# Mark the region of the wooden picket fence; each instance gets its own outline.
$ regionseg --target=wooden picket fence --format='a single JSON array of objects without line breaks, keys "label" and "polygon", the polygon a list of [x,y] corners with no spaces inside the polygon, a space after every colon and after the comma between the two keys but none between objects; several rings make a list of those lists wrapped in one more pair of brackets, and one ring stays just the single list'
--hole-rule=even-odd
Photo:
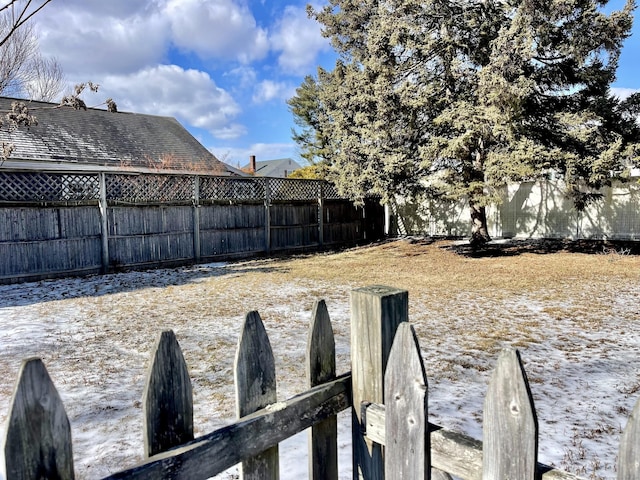
[{"label": "wooden picket fence", "polygon": [[[267,333],[257,312],[247,313],[236,353],[235,373],[238,422],[194,439],[192,388],[186,364],[173,331],[162,332],[153,352],[143,400],[145,462],[106,478],[110,479],[207,479],[240,462],[243,479],[278,479],[278,443],[309,427],[309,479],[338,479],[337,413],[352,407],[353,477],[364,479],[452,479],[451,475],[462,479],[521,480],[546,479],[577,479],[575,475],[547,467],[537,462],[537,419],[525,372],[517,350],[505,350],[498,358],[485,401],[482,442],[427,422],[427,380],[416,333],[408,321],[408,292],[387,287],[375,286],[353,290],[351,297],[351,337],[352,373],[336,376],[335,343],[327,308],[322,300],[314,305],[307,347],[308,390],[284,402],[277,402],[274,359]],[[40,359],[29,359],[23,363],[8,418],[4,447],[7,479],[74,479],[70,424],[58,394]],[[640,405],[638,401],[622,436],[618,462],[618,479],[640,479]]]}]

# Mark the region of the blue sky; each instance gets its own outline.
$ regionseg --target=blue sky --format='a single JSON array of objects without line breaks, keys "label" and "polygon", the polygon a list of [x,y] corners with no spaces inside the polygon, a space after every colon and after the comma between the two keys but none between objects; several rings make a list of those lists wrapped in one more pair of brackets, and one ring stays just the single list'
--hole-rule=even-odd
[{"label": "blue sky", "polygon": [[[36,17],[43,55],[56,57],[62,66],[70,85],[89,80],[101,84],[100,92],[83,96],[88,105],[96,105],[110,96],[117,102],[119,110],[175,117],[206,147],[220,159],[234,166],[244,166],[251,154],[262,160],[290,157],[300,161],[296,146],[291,139],[293,120],[286,103],[307,74],[315,74],[318,64],[330,69],[335,58],[328,41],[321,36],[319,25],[307,18],[305,7],[309,0],[54,0]],[[640,89],[640,25],[635,25],[633,36],[626,41],[615,86],[621,96]],[[613,0],[609,6],[621,9],[623,0]],[[325,0],[317,0],[316,6],[322,5]]]}]

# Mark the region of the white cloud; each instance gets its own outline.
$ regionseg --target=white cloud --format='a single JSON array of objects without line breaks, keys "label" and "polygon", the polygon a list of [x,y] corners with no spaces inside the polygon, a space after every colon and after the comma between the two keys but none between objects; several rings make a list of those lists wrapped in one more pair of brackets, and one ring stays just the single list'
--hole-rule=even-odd
[{"label": "white cloud", "polygon": [[220,139],[225,140],[235,139],[243,136],[247,133],[247,129],[244,125],[233,123],[234,124],[227,125],[221,128],[217,128],[213,130],[213,134],[216,138]]},{"label": "white cloud", "polygon": [[640,89],[624,88],[611,88],[611,91],[612,95],[616,96],[621,100],[623,100],[635,93],[640,93]]},{"label": "white cloud", "polygon": [[257,78],[257,74],[254,68],[247,66],[242,66],[225,73],[224,76],[228,77],[232,77],[237,79],[237,87],[244,88],[248,88],[256,84]]},{"label": "white cloud", "polygon": [[258,26],[255,19],[246,5],[240,5],[231,0],[218,0],[206,2],[199,0],[169,0],[166,7],[166,14],[171,23],[173,35],[173,42],[181,49],[194,51],[203,57],[215,57],[238,60],[244,63],[263,58],[268,52],[267,31]]},{"label": "white cloud", "polygon": [[270,80],[264,80],[256,86],[253,96],[252,101],[257,104],[265,103],[275,99],[280,100],[285,100],[292,97],[295,93],[295,87],[289,84],[281,82],[277,82]]},{"label": "white cloud", "polygon": [[[112,96],[121,111],[131,111],[175,117],[188,128],[197,127],[220,139],[227,140],[256,137],[265,127],[285,138],[289,132],[288,123],[277,118],[286,108],[282,102],[294,95],[299,79],[287,77],[282,82],[282,69],[289,74],[305,73],[312,68],[319,53],[328,48],[328,42],[322,38],[317,23],[307,18],[303,7],[284,7],[281,2],[264,2],[261,8],[252,0],[61,0],[50,3],[36,18],[41,38],[42,54],[57,58],[70,84],[91,81],[101,84],[101,90],[97,95],[88,93],[84,96],[88,105],[95,105]],[[243,108],[253,107],[258,114],[241,118]],[[281,18],[273,25],[266,23],[279,14]],[[290,155],[274,154],[275,158]]]},{"label": "white cloud", "polygon": [[305,8],[290,6],[285,8],[283,17],[279,23],[276,31],[271,38],[271,42],[274,49],[281,52],[278,59],[279,66],[290,74],[305,74],[314,66],[318,53],[330,50],[329,41],[322,36],[320,26],[315,20],[308,18]]},{"label": "white cloud", "polygon": [[144,69],[129,75],[108,76],[100,93],[102,97],[112,97],[116,102],[120,110],[174,117],[184,123],[207,130],[213,135],[223,139],[235,138],[247,132],[244,127],[233,122],[242,110],[228,92],[218,87],[207,73],[195,70],[187,70],[174,65],[161,65]]},{"label": "white cloud", "polygon": [[106,73],[128,73],[159,62],[163,60],[168,43],[167,31],[168,23],[162,16],[160,11],[154,8],[152,3],[144,2],[145,8],[133,8],[133,4],[140,5],[139,2],[120,2],[113,3],[109,2],[95,2],[105,7],[107,3],[111,8],[82,9],[82,6],[75,7],[71,2],[52,2],[51,10],[46,10],[38,18],[38,28],[42,53],[47,56],[56,57],[68,76],[97,81]]},{"label": "white cloud", "polygon": [[247,5],[237,0],[218,0],[205,2],[201,0],[150,0],[142,1],[120,0],[98,1],[89,3],[84,0],[67,0],[63,2],[54,2],[36,18],[41,36],[41,48],[44,54],[58,59],[67,74],[74,77],[88,71],[94,77],[104,73],[129,73],[143,67],[166,61],[170,44],[187,53],[193,52],[205,60],[215,58],[246,63],[264,58],[269,52],[268,31],[258,25]]}]

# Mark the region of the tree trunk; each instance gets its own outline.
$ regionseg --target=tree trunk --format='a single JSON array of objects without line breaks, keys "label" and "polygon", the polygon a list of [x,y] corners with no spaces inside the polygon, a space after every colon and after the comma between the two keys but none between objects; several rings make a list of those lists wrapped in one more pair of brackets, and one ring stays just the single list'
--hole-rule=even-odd
[{"label": "tree trunk", "polygon": [[483,202],[479,202],[478,199],[483,199],[484,195],[484,190],[482,186],[485,184],[485,173],[484,168],[486,156],[484,145],[484,141],[481,137],[478,141],[478,146],[477,151],[472,154],[471,168],[468,174],[468,183],[474,185],[474,188],[470,195],[469,202],[472,227],[470,243],[473,248],[479,247],[490,241],[491,239],[488,233],[486,212],[486,208]]},{"label": "tree trunk", "polygon": [[486,207],[470,202],[470,211],[472,226],[470,244],[474,247],[482,246],[483,245],[491,240],[491,238],[488,233],[486,211]]}]

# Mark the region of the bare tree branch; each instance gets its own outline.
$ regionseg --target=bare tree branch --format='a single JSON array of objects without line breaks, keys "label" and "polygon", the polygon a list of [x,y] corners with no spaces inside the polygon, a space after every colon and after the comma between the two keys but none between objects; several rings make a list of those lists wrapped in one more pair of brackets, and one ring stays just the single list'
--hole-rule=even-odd
[{"label": "bare tree branch", "polygon": [[0,8],[0,14],[11,9],[12,11],[12,24],[10,29],[0,39],[0,48],[11,38],[14,33],[47,5],[52,0],[42,0],[42,4],[30,10],[32,4],[32,0],[27,0],[25,5],[17,9],[18,11],[17,16],[14,8],[22,0],[10,0],[7,4]]}]

